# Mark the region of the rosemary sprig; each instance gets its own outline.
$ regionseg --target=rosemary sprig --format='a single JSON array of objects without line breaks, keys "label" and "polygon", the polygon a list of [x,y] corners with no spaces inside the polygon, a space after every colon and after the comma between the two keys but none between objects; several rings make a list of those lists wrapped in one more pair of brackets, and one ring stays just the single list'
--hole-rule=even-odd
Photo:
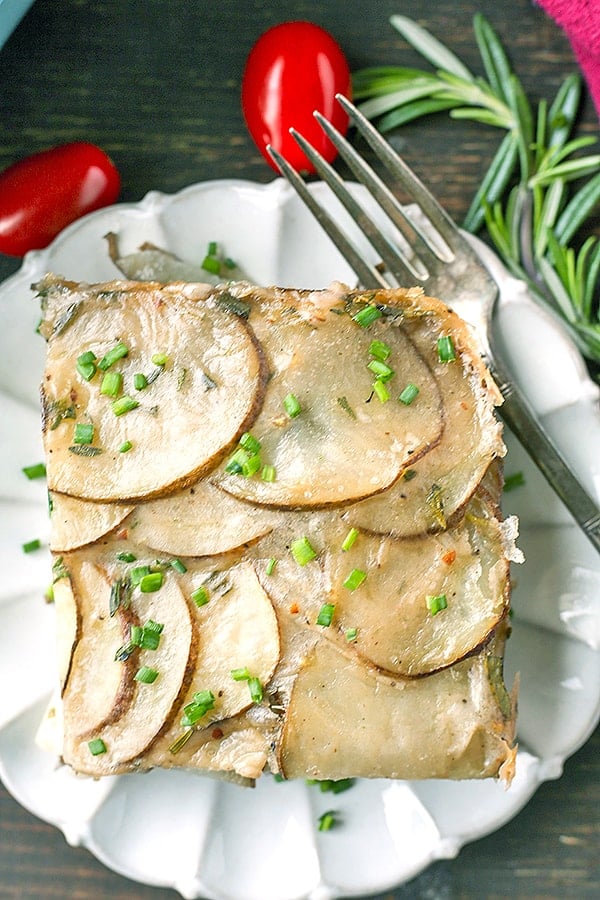
[{"label": "rosemary sprig", "polygon": [[506,131],[467,213],[462,227],[474,233],[483,229],[510,271],[527,282],[534,294],[563,318],[582,351],[591,361],[600,362],[600,240],[595,235],[582,240],[581,235],[600,199],[600,154],[584,154],[585,150],[597,141],[592,137],[572,137],[581,98],[581,81],[578,75],[567,76],[551,105],[544,99],[534,109],[511,65],[502,43],[488,21],[480,13],[474,17],[474,31],[485,77],[474,75],[461,60],[428,31],[404,16],[392,16],[391,25],[435,68],[434,72],[391,66],[358,70],[353,77],[353,93],[364,114],[375,121],[383,133],[418,118],[445,110],[454,119],[469,119]]}]

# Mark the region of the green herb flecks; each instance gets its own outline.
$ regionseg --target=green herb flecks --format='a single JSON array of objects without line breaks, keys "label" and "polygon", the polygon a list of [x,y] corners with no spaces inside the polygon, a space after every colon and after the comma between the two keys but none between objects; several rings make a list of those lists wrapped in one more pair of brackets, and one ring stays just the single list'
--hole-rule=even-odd
[{"label": "green herb flecks", "polygon": [[60,580],[64,578],[69,578],[70,574],[65,564],[62,555],[54,561],[52,568],[52,584],[54,584]]},{"label": "green herb flecks", "polygon": [[356,419],[356,414],[350,405],[348,400],[346,396],[342,396],[337,398],[337,402],[342,409],[353,419]]},{"label": "green herb flecks", "polygon": [[523,471],[519,471],[506,475],[504,481],[503,489],[505,493],[515,489],[521,486],[525,485],[525,477]]},{"label": "green herb flecks", "polygon": [[80,444],[69,445],[68,450],[73,454],[84,457],[94,457],[100,455],[102,452],[102,448],[88,444]]},{"label": "green herb flecks", "polygon": [[132,584],[129,577],[116,579],[111,586],[109,602],[109,612],[110,616],[114,616],[119,608],[128,608],[131,600]]},{"label": "green herb flecks", "polygon": [[181,726],[190,728],[197,724],[215,705],[215,695],[209,690],[204,690],[194,694],[191,702],[184,707],[181,722]]},{"label": "green herb flecks", "polygon": [[33,480],[43,478],[46,476],[46,467],[44,463],[36,463],[22,468],[22,471],[29,480]]},{"label": "green herb flecks", "polygon": [[107,748],[105,742],[100,738],[96,738],[88,741],[88,747],[89,751],[93,756],[97,756],[103,754],[107,752]]}]

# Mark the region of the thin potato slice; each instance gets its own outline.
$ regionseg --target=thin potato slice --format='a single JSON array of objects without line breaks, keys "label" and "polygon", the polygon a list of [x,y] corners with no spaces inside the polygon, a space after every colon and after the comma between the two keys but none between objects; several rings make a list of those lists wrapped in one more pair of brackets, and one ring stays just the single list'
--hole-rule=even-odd
[{"label": "thin potato slice", "polygon": [[[167,574],[159,591],[145,594],[134,591],[130,607],[140,624],[152,620],[164,626],[157,649],[138,649],[124,664],[115,660],[114,655],[119,646],[110,630],[110,617],[106,613],[103,622],[105,629],[87,649],[86,657],[79,668],[91,672],[85,681],[85,689],[76,693],[68,687],[64,698],[65,718],[65,741],[63,754],[66,762],[81,772],[98,776],[128,771],[135,766],[135,761],[169,724],[181,694],[185,690],[193,669],[196,648],[189,607],[179,587],[175,575]],[[127,703],[119,704],[92,734],[87,721],[85,735],[78,723],[78,715],[85,713],[86,704],[92,702],[96,693],[105,691],[101,681],[118,679],[120,670],[128,685]],[[159,673],[154,683],[143,683],[135,680],[134,675],[144,665]],[[94,756],[89,749],[89,738],[101,738],[107,751]],[[112,671],[108,670],[110,652]]]},{"label": "thin potato slice", "polygon": [[69,569],[80,622],[80,633],[74,650],[72,663],[63,696],[65,733],[76,741],[93,736],[96,729],[102,729],[119,718],[132,700],[134,689],[132,663],[114,664],[115,651],[124,643],[130,618],[120,610],[113,616],[109,616],[111,586],[106,572],[93,561],[71,556],[65,563]]},{"label": "thin potato slice", "polygon": [[[250,563],[244,562],[230,568],[224,573],[203,569],[197,565],[189,569],[186,578],[188,585],[205,586],[206,602],[194,611],[194,629],[197,633],[198,651],[194,673],[180,702],[176,719],[152,751],[152,756],[162,757],[185,730],[180,721],[185,706],[192,702],[196,693],[208,690],[214,695],[215,704],[198,723],[198,727],[205,727],[212,722],[228,719],[251,706],[253,702],[249,687],[249,677],[256,678],[262,687],[268,683],[280,659],[279,630],[274,610],[268,597],[262,588]],[[248,678],[235,679],[231,673],[237,670],[246,671]]]},{"label": "thin potato slice", "polygon": [[[167,288],[149,284],[115,282],[77,290],[74,285],[48,280],[39,288],[46,293],[43,333],[48,337],[47,365],[43,383],[44,438],[48,462],[48,487],[82,499],[126,502],[132,499],[154,497],[194,481],[216,462],[254,419],[262,398],[264,375],[261,353],[242,319],[206,300],[206,286],[171,285]],[[99,370],[89,381],[80,375],[75,365],[80,355],[91,351],[99,362]],[[121,342],[128,352],[102,372],[100,362]],[[113,388],[117,396],[102,394],[105,376],[123,377]],[[135,388],[135,376],[141,373],[151,381],[142,391]],[[93,436],[82,441],[79,431],[93,425]]]},{"label": "thin potato slice", "polygon": [[489,660],[499,661],[500,647],[489,649],[448,669],[421,679],[408,681],[384,679],[353,658],[349,658],[328,642],[321,642],[306,660],[295,681],[278,752],[280,770],[286,778],[305,777],[334,780],[351,776],[409,779],[424,778],[478,778],[497,774],[504,764],[510,769],[513,756],[512,703],[506,694],[499,697],[495,666]]},{"label": "thin potato slice", "polygon": [[85,501],[67,495],[50,492],[51,508],[51,526],[50,547],[54,552],[65,553],[94,542],[114,529],[128,516],[134,507],[118,503],[108,504]]},{"label": "thin potato slice", "polygon": [[[376,533],[402,537],[442,530],[454,519],[471,497],[493,458],[505,456],[500,425],[496,419],[488,397],[482,390],[482,379],[489,377],[483,372],[469,334],[454,314],[448,312],[445,317],[439,315],[408,318],[405,323],[406,330],[415,346],[432,368],[442,395],[445,418],[448,423],[438,443],[430,452],[410,466],[406,477],[401,478],[385,493],[365,500],[347,510],[346,519],[349,524]],[[437,352],[437,338],[451,329],[458,357],[452,362],[440,362]]]},{"label": "thin potato slice", "polygon": [[[367,662],[391,673],[414,677],[423,675],[451,665],[469,654],[485,642],[505,613],[508,605],[508,564],[503,555],[504,535],[500,524],[485,505],[473,501],[463,522],[454,528],[428,538],[420,537],[401,541],[361,534],[348,552],[331,552],[327,557],[332,587],[329,600],[335,607],[335,617],[326,634],[345,642],[349,630],[357,629],[351,645]],[[367,574],[365,580],[355,590],[344,585],[352,570]]]},{"label": "thin potato slice", "polygon": [[127,523],[130,533],[135,540],[159,551],[181,556],[207,556],[228,552],[256,540],[268,533],[278,522],[278,514],[265,511],[259,516],[253,507],[230,496],[205,480],[175,494],[139,505]]},{"label": "thin potato slice", "polygon": [[[434,447],[443,431],[443,414],[437,381],[415,347],[400,328],[376,322],[368,328],[362,327],[346,312],[323,311],[318,321],[304,321],[301,311],[289,309],[269,318],[270,328],[262,340],[271,373],[260,415],[253,426],[253,434],[261,443],[261,461],[275,468],[276,476],[273,481],[222,472],[217,481],[229,493],[257,504],[283,508],[318,508],[347,502],[381,492],[393,483],[408,464]],[[395,372],[386,386],[391,399],[384,403],[373,390],[375,376],[368,366],[374,361],[369,348],[379,339],[390,347],[389,367]],[[396,397],[408,381],[420,384],[419,401],[406,407]],[[286,411],[286,400],[295,397],[301,407],[297,416]],[[249,320],[262,333],[256,315]]]},{"label": "thin potato slice", "polygon": [[247,713],[243,712],[230,719],[211,724],[207,728],[195,730],[185,744],[175,753],[165,750],[165,742],[161,738],[149,752],[149,760],[164,767],[182,767],[199,770],[242,783],[250,784],[262,775],[269,756],[274,737],[270,730],[260,727],[249,719]]}]

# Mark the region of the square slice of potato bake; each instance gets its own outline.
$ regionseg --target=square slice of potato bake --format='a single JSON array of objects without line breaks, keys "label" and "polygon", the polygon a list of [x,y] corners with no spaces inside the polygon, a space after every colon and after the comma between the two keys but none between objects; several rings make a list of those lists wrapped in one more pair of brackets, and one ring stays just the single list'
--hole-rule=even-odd
[{"label": "square slice of potato bake", "polygon": [[509,562],[518,557],[515,522],[500,513],[504,443],[494,408],[502,398],[481,360],[468,327],[444,304],[415,290],[354,291],[340,284],[316,291],[256,287],[243,282],[218,286],[121,281],[85,286],[48,276],[39,286],[48,356],[41,391],[51,517],[61,687],[51,715],[60,756],[78,772],[99,776],[162,767],[186,767],[247,781],[268,770],[288,778],[338,779],[347,777],[446,778],[511,777],[514,761],[515,695],[503,684],[503,653],[509,626]]}]

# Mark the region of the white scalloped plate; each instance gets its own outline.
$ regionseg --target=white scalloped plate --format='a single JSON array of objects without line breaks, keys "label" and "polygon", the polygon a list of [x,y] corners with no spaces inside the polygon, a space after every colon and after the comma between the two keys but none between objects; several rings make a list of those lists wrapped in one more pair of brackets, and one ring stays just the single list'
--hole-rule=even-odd
[{"label": "white scalloped plate", "polygon": [[[515,570],[514,631],[507,650],[508,677],[520,671],[521,688],[517,777],[508,791],[496,782],[410,782],[362,781],[346,793],[331,797],[301,783],[279,784],[267,776],[251,791],[189,773],[155,771],[144,777],[124,776],[98,781],[77,777],[34,743],[34,736],[54,680],[53,611],[41,598],[50,576],[46,550],[23,556],[21,544],[33,538],[48,539],[45,485],[25,480],[20,467],[43,459],[36,402],[44,349],[35,329],[39,314],[30,285],[48,269],[76,280],[101,281],[116,277],[102,238],[108,231],[118,231],[124,253],[149,239],[189,260],[200,259],[209,240],[219,240],[255,283],[319,287],[334,279],[353,281],[352,273],[286,184],[279,179],[266,186],[240,181],[214,181],[193,186],[171,197],[153,193],[136,205],[117,205],[83,218],[60,235],[48,250],[29,254],[19,272],[0,286],[0,520],[3,524],[0,547],[0,776],[14,796],[35,815],[61,828],[70,844],[83,844],[109,867],[137,881],[176,888],[185,898],[207,897],[216,900],[282,900],[304,897],[314,900],[378,892],[410,879],[436,858],[454,856],[464,843],[492,832],[517,813],[543,780],[560,776],[563,762],[592,733],[600,714],[600,559],[511,436],[506,472],[524,471],[527,485],[506,496],[507,512],[517,512],[522,521],[520,543],[528,562]],[[514,371],[558,444],[594,495],[600,496],[600,422],[597,393],[574,346],[558,323],[533,303],[520,283],[509,277],[489,251],[485,256],[502,288],[498,328]],[[344,823],[329,833],[316,831],[318,814],[334,805]],[[321,185],[315,187],[325,203],[332,202]]]}]

